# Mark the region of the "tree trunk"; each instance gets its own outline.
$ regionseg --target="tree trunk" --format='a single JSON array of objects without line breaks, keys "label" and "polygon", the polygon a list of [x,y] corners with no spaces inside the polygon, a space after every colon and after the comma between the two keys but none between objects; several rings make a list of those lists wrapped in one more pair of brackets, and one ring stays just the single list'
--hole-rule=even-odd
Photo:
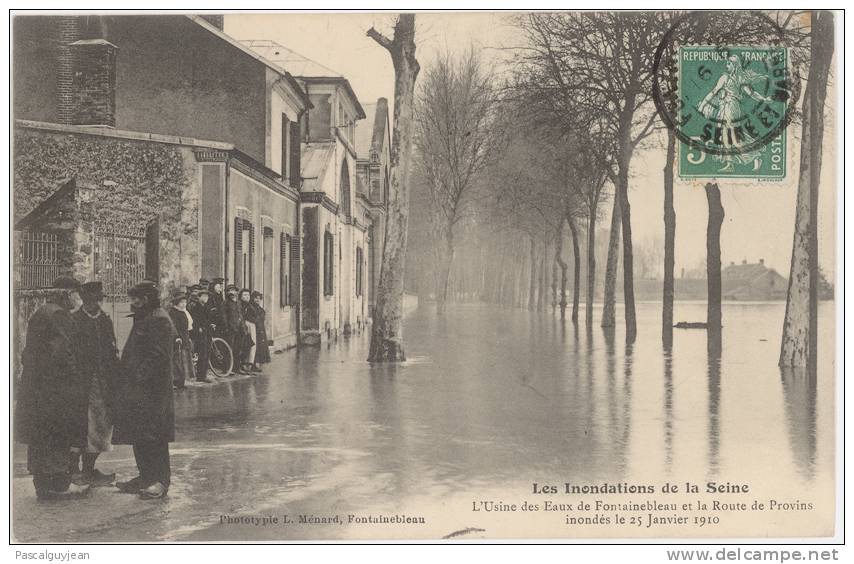
[{"label": "tree trunk", "polygon": [[543,244],[543,252],[540,257],[539,278],[538,288],[537,307],[537,312],[543,312],[545,309],[546,279],[545,281],[546,265],[546,258],[548,255],[547,249],[548,245],[544,239]]},{"label": "tree trunk", "polygon": [[[558,275],[559,265],[556,258],[551,263],[552,270],[551,291],[551,304],[552,314],[556,311],[558,303],[558,295],[557,297],[559,273]],[[557,248],[557,242],[556,245]]]},{"label": "tree trunk", "polygon": [[368,360],[372,362],[399,362],[405,360],[403,336],[403,309],[405,258],[407,243],[409,208],[409,191],[412,139],[412,118],[414,102],[414,86],[420,67],[415,55],[415,14],[401,14],[396,23],[392,41],[371,27],[367,34],[390,53],[395,71],[395,99],[393,115],[393,130],[390,157],[389,197],[384,248],[377,291],[374,320]]},{"label": "tree trunk", "polygon": [[536,254],[536,246],[534,237],[530,236],[530,281],[529,286],[528,309],[530,311],[534,311],[536,303],[536,273],[537,269]]},{"label": "tree trunk", "polygon": [[626,331],[625,340],[630,344],[635,342],[637,333],[633,279],[633,253],[630,204],[628,198],[628,180],[631,152],[631,147],[625,146],[621,151],[618,174],[617,191],[620,200],[620,204],[623,250],[623,271],[624,311]]},{"label": "tree trunk", "polygon": [[563,221],[561,221],[557,234],[555,258],[560,268],[560,291],[559,298],[560,316],[561,320],[565,319],[567,303],[566,297],[567,283],[567,264],[562,257],[564,233]]},{"label": "tree trunk", "polygon": [[818,192],[822,162],[823,114],[827,83],[834,46],[834,26],[832,13],[823,11],[812,11],[811,16],[811,47],[809,73],[803,108],[800,163],[794,237],[786,308],[779,363],[780,367],[808,367],[814,375],[817,364],[818,254],[817,222]]},{"label": "tree trunk", "polygon": [[445,251],[440,260],[441,267],[440,276],[440,286],[437,290],[437,314],[444,314],[451,284],[451,271],[453,263],[454,253],[454,245],[453,232],[450,226],[445,234]]},{"label": "tree trunk", "polygon": [[593,324],[593,304],[595,289],[595,276],[596,270],[595,247],[596,211],[596,206],[593,206],[589,213],[588,222],[587,245],[587,278],[586,301],[586,327],[591,328]]},{"label": "tree trunk", "polygon": [[672,129],[667,128],[667,145],[666,160],[664,168],[664,225],[665,229],[664,244],[664,272],[662,314],[662,341],[665,349],[671,349],[673,338],[673,317],[675,288],[674,288],[675,246],[676,215],[674,205],[673,194],[675,146],[676,137]]},{"label": "tree trunk", "polygon": [[621,236],[621,228],[622,222],[620,208],[620,199],[615,190],[611,221],[604,290],[604,300],[601,327],[615,327],[616,280],[619,257],[619,248]]},{"label": "tree trunk", "polygon": [[578,313],[580,297],[580,257],[578,233],[576,221],[572,214],[568,214],[567,219],[570,229],[573,248],[573,305],[572,309],[571,320],[574,324],[578,322]]},{"label": "tree trunk", "polygon": [[709,352],[719,354],[721,350],[721,331],[722,323],[721,300],[721,272],[720,239],[721,228],[724,217],[724,212],[721,202],[719,187],[714,183],[706,183],[705,188],[708,204],[707,245],[707,286],[708,290],[707,305],[707,321],[708,343]]}]

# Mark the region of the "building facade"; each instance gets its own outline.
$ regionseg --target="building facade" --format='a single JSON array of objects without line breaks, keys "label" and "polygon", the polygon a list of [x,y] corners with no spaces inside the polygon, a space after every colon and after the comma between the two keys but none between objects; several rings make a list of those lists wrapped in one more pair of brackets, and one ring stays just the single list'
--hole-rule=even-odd
[{"label": "building facade", "polygon": [[[214,276],[264,293],[268,336],[275,348],[287,348],[303,342],[314,342],[365,326],[369,291],[363,279],[372,219],[354,205],[356,179],[355,122],[365,114],[344,77],[298,77],[252,48],[222,33],[222,18],[175,15],[136,15],[132,16],[23,16],[14,18],[14,206],[21,242],[34,234],[50,238],[54,270],[105,283],[114,319],[125,318],[127,288],[145,277],[158,279],[165,293]],[[32,277],[18,281],[15,290],[35,290],[46,281]]]},{"label": "building facade", "polygon": [[[303,238],[303,265],[300,332],[303,343],[317,343],[362,330],[370,317],[376,278],[374,265],[378,264],[385,225],[385,202],[382,186],[378,185],[375,194],[359,188],[364,176],[364,164],[371,159],[371,144],[360,144],[360,138],[373,135],[376,104],[368,106],[372,111],[367,114],[347,79],[336,72],[273,41],[244,41],[247,46],[294,75],[309,97],[311,107],[301,120],[302,168],[300,227]],[[373,159],[377,170],[388,165],[388,146],[380,132]],[[384,117],[381,121],[387,136],[387,102],[382,98]],[[376,172],[376,177],[388,180],[386,175]]]}]

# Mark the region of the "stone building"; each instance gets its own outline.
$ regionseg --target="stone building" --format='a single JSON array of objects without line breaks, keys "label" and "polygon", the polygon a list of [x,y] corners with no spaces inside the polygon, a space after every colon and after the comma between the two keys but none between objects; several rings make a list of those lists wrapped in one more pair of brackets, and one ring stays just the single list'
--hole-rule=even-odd
[{"label": "stone building", "polygon": [[[127,288],[144,277],[158,278],[165,292],[215,276],[265,293],[269,335],[277,349],[297,344],[300,265],[298,222],[300,166],[299,120],[311,105],[305,91],[291,75],[226,35],[217,26],[195,16],[141,15],[94,17],[17,17],[14,21],[14,213],[22,229],[58,236],[57,246],[67,249],[57,257],[61,267],[86,280],[104,280],[108,293],[108,305],[118,326],[125,321]],[[74,216],[75,225],[53,223],[49,204],[70,198],[82,211]],[[73,180],[75,189],[52,199],[52,194]],[[120,336],[128,329],[117,326]]]},{"label": "stone building", "polygon": [[[367,287],[373,289],[378,281],[382,257],[388,200],[388,187],[390,168],[391,132],[387,99],[379,98],[376,103],[364,105],[366,119],[358,123],[356,129],[357,179],[356,200],[362,214],[371,218],[368,235],[371,242],[369,255],[367,259]],[[369,294],[368,309],[372,314],[374,303],[374,291]]]},{"label": "stone building", "polygon": [[769,268],[765,265],[764,260],[760,258],[758,263],[749,263],[744,259],[740,265],[730,261],[729,266],[724,267],[721,273],[722,291],[722,297],[726,300],[758,300],[762,301],[775,300],[782,300],[786,298],[788,284],[787,279],[774,270]]},{"label": "stone building", "polygon": [[[264,294],[269,336],[275,349],[313,342],[362,328],[368,319],[371,294],[365,266],[375,259],[370,235],[383,212],[368,195],[357,195],[356,121],[366,116],[347,79],[301,57],[299,66],[263,49],[234,40],[222,31],[222,17],[171,15],[112,16],[18,16],[13,20],[14,205],[20,263],[15,270],[27,274],[15,283],[18,302],[58,272],[69,272],[84,280],[103,280],[120,340],[128,332],[126,289],[144,277],[159,279],[164,292],[218,276]],[[46,250],[51,264],[39,263]]]},{"label": "stone building", "polygon": [[[385,199],[383,188],[388,179],[378,171],[388,164],[387,121],[387,103],[382,98],[384,118],[379,120],[385,130],[379,133],[374,154],[370,143],[360,146],[359,139],[365,129],[373,136],[375,104],[371,106],[370,120],[346,77],[273,41],[255,40],[243,43],[293,75],[308,94],[312,105],[302,121],[302,173],[300,229],[303,236],[303,276],[301,300],[301,337],[303,342],[313,343],[362,330],[370,316],[375,278],[372,274],[381,254],[381,235],[384,231]],[[370,161],[373,153],[375,175],[381,179],[374,193],[358,189],[363,163]]]}]

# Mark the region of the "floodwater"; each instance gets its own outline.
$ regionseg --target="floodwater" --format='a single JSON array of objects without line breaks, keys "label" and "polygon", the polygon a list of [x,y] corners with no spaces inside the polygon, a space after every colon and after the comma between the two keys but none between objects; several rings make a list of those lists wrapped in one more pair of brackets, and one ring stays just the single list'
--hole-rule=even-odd
[{"label": "floodwater", "polygon": [[[823,510],[816,533],[832,533],[834,455],[833,304],[821,304],[820,365],[816,380],[798,374],[782,375],[776,365],[785,304],[725,303],[722,358],[707,359],[705,330],[675,330],[672,354],[663,353],[660,336],[660,304],[638,304],[638,342],[627,348],[620,327],[610,337],[597,326],[588,334],[581,321],[578,329],[552,315],[469,304],[453,306],[440,318],[430,306],[411,313],[404,326],[408,361],[400,366],[367,364],[368,334],[356,335],[330,345],[277,354],[263,375],[177,393],[177,442],[172,444],[173,485],[166,501],[142,501],[103,487],[80,501],[37,502],[24,467],[24,450],[15,445],[13,537],[22,542],[273,540],[324,538],[438,538],[467,528],[481,536],[573,536],[510,524],[486,531],[471,510],[472,499],[530,498],[532,483],[640,483],[674,481],[751,483],[753,490],[812,500]],[[228,523],[236,517],[288,515],[294,522],[299,515],[398,514],[425,516],[427,523],[384,528],[370,525],[280,523],[276,526]],[[99,460],[99,467],[125,478],[135,475],[131,449],[119,446]],[[705,303],[676,303],[676,320],[697,321],[705,319]]]}]

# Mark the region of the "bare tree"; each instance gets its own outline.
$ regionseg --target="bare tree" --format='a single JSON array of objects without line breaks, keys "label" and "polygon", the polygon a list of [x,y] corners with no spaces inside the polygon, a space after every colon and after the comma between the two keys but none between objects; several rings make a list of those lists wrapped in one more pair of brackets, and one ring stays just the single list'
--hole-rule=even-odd
[{"label": "bare tree", "polygon": [[493,116],[496,105],[492,72],[484,63],[478,51],[471,47],[461,58],[455,59],[448,53],[444,53],[426,72],[416,103],[415,136],[415,162],[427,180],[431,201],[431,214],[436,236],[441,243],[437,248],[439,270],[436,291],[438,311],[443,312],[448,297],[451,269],[455,251],[455,231],[460,221],[466,218],[473,200],[469,196],[476,185],[477,175],[485,168],[499,143]]},{"label": "bare tree", "polygon": [[675,288],[674,272],[675,264],[675,250],[676,216],[673,197],[674,167],[676,138],[674,132],[668,128],[667,133],[667,142],[666,157],[664,169],[664,265],[662,301],[662,341],[666,350],[672,346],[673,338],[673,319]]},{"label": "bare tree", "polygon": [[415,83],[420,69],[415,53],[415,14],[400,14],[395,22],[393,39],[388,38],[373,27],[366,34],[387,50],[391,57],[395,73],[395,95],[390,163],[388,216],[376,300],[369,357],[370,362],[399,362],[405,360],[402,319],[403,314],[404,281],[409,211],[409,189]]},{"label": "bare tree", "polygon": [[834,47],[834,22],[832,13],[823,11],[812,11],[810,18],[810,50],[809,73],[802,111],[801,150],[794,238],[785,316],[779,365],[783,367],[807,367],[815,371],[816,364],[818,289],[819,280],[817,224],[818,192],[822,162],[822,148],[826,91]]},{"label": "bare tree", "polygon": [[616,304],[616,279],[619,260],[619,249],[621,238],[621,226],[620,199],[615,195],[612,210],[607,259],[606,260],[606,272],[604,288],[603,309],[601,324],[602,328],[611,328],[615,326],[616,322],[615,308]]},{"label": "bare tree", "polygon": [[724,218],[724,210],[721,204],[720,190],[716,183],[706,183],[705,188],[708,203],[707,246],[707,286],[708,290],[707,305],[707,323],[708,345],[709,352],[716,355],[721,353],[721,340],[722,318],[721,304],[722,292],[720,246],[720,236],[721,228]]},{"label": "bare tree", "polygon": [[527,69],[535,69],[542,90],[551,92],[556,105],[568,106],[604,118],[607,131],[615,142],[616,196],[619,200],[623,247],[626,342],[635,342],[637,330],[634,297],[632,241],[630,206],[628,198],[629,172],[632,156],[638,145],[652,133],[655,123],[655,113],[651,104],[653,56],[664,31],[666,17],[654,12],[585,12],[581,13],[535,13],[520,21],[529,43],[524,60]]}]

